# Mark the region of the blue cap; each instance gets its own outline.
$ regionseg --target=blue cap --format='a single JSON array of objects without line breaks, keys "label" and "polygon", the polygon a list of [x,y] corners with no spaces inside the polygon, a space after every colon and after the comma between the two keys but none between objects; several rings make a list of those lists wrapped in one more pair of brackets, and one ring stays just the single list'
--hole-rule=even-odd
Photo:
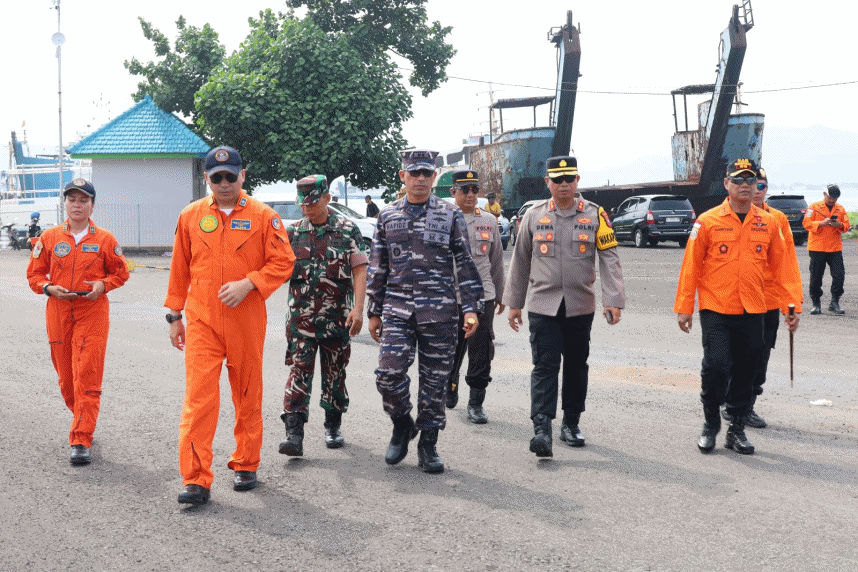
[{"label": "blue cap", "polygon": [[415,149],[413,150],[404,150],[399,152],[402,162],[402,170],[407,171],[425,169],[436,170],[435,159],[439,153],[436,151],[432,151],[424,149]]},{"label": "blue cap", "polygon": [[207,153],[205,163],[205,168],[206,174],[210,176],[215,173],[225,171],[238,175],[241,173],[243,165],[242,158],[237,150],[228,146],[218,146]]},{"label": "blue cap", "polygon": [[31,213],[30,218],[32,219],[36,219],[40,218],[40,213],[39,211],[35,211]]},{"label": "blue cap", "polygon": [[67,196],[72,190],[77,190],[82,192],[88,196],[94,199],[96,195],[95,187],[89,182],[82,178],[76,178],[67,184],[64,189],[63,196]]}]

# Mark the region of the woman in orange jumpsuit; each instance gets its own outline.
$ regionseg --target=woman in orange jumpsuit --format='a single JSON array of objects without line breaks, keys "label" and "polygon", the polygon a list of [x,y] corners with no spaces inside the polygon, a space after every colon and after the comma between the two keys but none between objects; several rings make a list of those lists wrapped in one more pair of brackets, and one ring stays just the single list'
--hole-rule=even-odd
[{"label": "woman in orange jumpsuit", "polygon": [[46,320],[52,360],[59,377],[59,384],[63,398],[73,417],[69,438],[72,449],[70,461],[73,465],[89,464],[91,460],[91,447],[99,410],[106,346],[109,328],[109,302],[104,294],[123,285],[130,276],[121,248],[113,234],[94,225],[90,217],[93,212],[96,192],[92,184],[82,179],[75,179],[66,186],[64,192],[67,219],[63,225],[47,229],[34,247],[27,270],[29,284],[33,291],[47,296]]}]

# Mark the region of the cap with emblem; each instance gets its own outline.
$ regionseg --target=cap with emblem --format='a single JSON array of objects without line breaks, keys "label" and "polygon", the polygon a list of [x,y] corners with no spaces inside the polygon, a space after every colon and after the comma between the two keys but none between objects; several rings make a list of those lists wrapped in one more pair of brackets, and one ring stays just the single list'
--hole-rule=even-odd
[{"label": "cap with emblem", "polygon": [[765,169],[759,166],[758,171],[758,178],[761,179],[767,180],[767,177]]},{"label": "cap with emblem", "polygon": [[402,162],[402,169],[405,171],[410,171],[424,169],[429,169],[433,170],[436,168],[435,159],[439,153],[436,151],[432,151],[424,149],[416,149],[412,150],[405,150],[399,152]]},{"label": "cap with emblem", "polygon": [[826,188],[825,193],[830,197],[836,199],[840,197],[841,193],[838,184],[829,184]]},{"label": "cap with emblem", "polygon": [[296,185],[298,201],[302,204],[307,205],[312,205],[318,203],[321,199],[323,195],[329,192],[327,181],[325,175],[310,175],[299,180]]},{"label": "cap with emblem", "polygon": [[207,153],[205,161],[205,173],[210,176],[215,173],[225,171],[238,175],[241,173],[243,165],[242,158],[237,150],[228,146],[218,146]]},{"label": "cap with emblem", "polygon": [[474,185],[479,186],[479,176],[477,172],[472,170],[460,170],[452,173],[451,177],[454,188],[468,185]]},{"label": "cap with emblem", "polygon": [[577,160],[575,157],[569,156],[557,156],[555,157],[551,157],[546,160],[547,175],[550,177],[556,177],[566,175],[578,176]]},{"label": "cap with emblem", "polygon": [[758,171],[758,166],[753,160],[745,158],[741,158],[731,163],[727,166],[726,177],[732,177],[737,176],[743,172],[747,172],[756,176]]},{"label": "cap with emblem", "polygon": [[89,182],[82,178],[76,178],[67,184],[64,189],[63,196],[65,196],[73,190],[77,190],[94,199],[96,195],[96,191],[93,185]]}]

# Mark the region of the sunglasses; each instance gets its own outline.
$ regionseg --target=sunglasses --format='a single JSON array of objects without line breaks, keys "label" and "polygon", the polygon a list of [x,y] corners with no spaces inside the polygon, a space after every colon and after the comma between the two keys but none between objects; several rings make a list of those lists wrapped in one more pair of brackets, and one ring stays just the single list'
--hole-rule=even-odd
[{"label": "sunglasses", "polygon": [[427,179],[432,177],[435,173],[435,171],[430,169],[417,169],[415,170],[406,171],[411,177],[416,178],[419,176],[422,176]]},{"label": "sunglasses", "polygon": [[465,186],[461,186],[457,189],[465,194],[472,193],[476,196],[479,192],[479,187],[474,185],[469,185]]},{"label": "sunglasses", "polygon": [[218,172],[209,176],[209,180],[214,184],[220,184],[224,176],[229,183],[234,183],[238,180],[238,175],[231,173],[222,173]]},{"label": "sunglasses", "polygon": [[760,191],[763,191],[767,189],[767,183],[763,182],[758,182],[756,185],[756,189]]},{"label": "sunglasses", "polygon": [[728,180],[732,183],[736,185],[748,184],[749,186],[753,186],[757,183],[758,179],[755,175],[750,177],[729,177]]},{"label": "sunglasses", "polygon": [[550,180],[555,184],[570,183],[574,183],[577,179],[577,175],[563,175],[555,177],[550,177]]}]

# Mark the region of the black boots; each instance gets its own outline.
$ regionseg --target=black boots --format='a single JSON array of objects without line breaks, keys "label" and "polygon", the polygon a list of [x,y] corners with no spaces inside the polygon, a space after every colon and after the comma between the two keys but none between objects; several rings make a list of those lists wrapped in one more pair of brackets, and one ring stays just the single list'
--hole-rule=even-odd
[{"label": "black boots", "polygon": [[573,414],[564,412],[563,420],[561,425],[560,440],[564,442],[571,447],[581,447],[585,446],[585,438],[581,433],[578,426],[580,418],[580,413]]},{"label": "black boots", "polygon": [[469,400],[467,410],[467,414],[469,421],[475,424],[484,424],[488,422],[488,419],[484,411],[482,406],[486,393],[486,388],[478,389],[471,387],[470,390]]},{"label": "black boots", "polygon": [[837,315],[844,315],[845,311],[839,305],[839,298],[832,298],[832,299],[828,308],[830,311]]},{"label": "black boots", "polygon": [[714,450],[716,442],[716,437],[721,427],[721,421],[719,415],[719,407],[710,407],[704,406],[704,416],[705,420],[702,432],[697,442],[699,450],[704,453],[709,453]]},{"label": "black boots", "polygon": [[455,408],[458,402],[458,382],[447,382],[446,401],[446,408],[451,409]]},{"label": "black boots", "polygon": [[744,420],[744,425],[748,427],[757,428],[763,428],[767,427],[766,421],[762,418],[752,409],[745,417]]},{"label": "black boots", "polygon": [[735,416],[728,429],[726,437],[725,447],[733,450],[741,454],[749,455],[754,453],[755,449],[753,445],[748,441],[744,431],[744,416]]},{"label": "black boots", "polygon": [[543,414],[538,414],[533,419],[534,431],[535,435],[530,442],[530,451],[534,453],[538,457],[553,457],[552,447],[551,424],[551,419]]},{"label": "black boots", "polygon": [[286,427],[286,440],[282,441],[279,446],[279,453],[294,456],[303,456],[304,421],[303,416],[299,413],[283,413],[280,418],[284,420]]},{"label": "black boots", "polygon": [[70,464],[75,465],[83,465],[91,463],[91,449],[81,444],[71,446]]},{"label": "black boots", "polygon": [[810,313],[812,315],[817,315],[822,313],[821,307],[821,303],[820,299],[812,299],[813,308],[812,309]]},{"label": "black boots", "polygon": [[325,421],[324,425],[325,429],[325,442],[327,448],[341,448],[344,444],[344,439],[340,430],[342,416],[342,412],[338,411],[331,411],[325,410]]},{"label": "black boots", "polygon": [[408,442],[414,438],[418,433],[411,415],[407,413],[391,419],[394,425],[391,440],[386,453],[385,458],[386,463],[392,465],[396,464],[403,460],[407,454]]},{"label": "black boots", "polygon": [[418,443],[418,465],[427,473],[439,473],[444,471],[444,465],[436,451],[436,446],[438,435],[438,428],[434,429],[425,429],[421,431]]}]

